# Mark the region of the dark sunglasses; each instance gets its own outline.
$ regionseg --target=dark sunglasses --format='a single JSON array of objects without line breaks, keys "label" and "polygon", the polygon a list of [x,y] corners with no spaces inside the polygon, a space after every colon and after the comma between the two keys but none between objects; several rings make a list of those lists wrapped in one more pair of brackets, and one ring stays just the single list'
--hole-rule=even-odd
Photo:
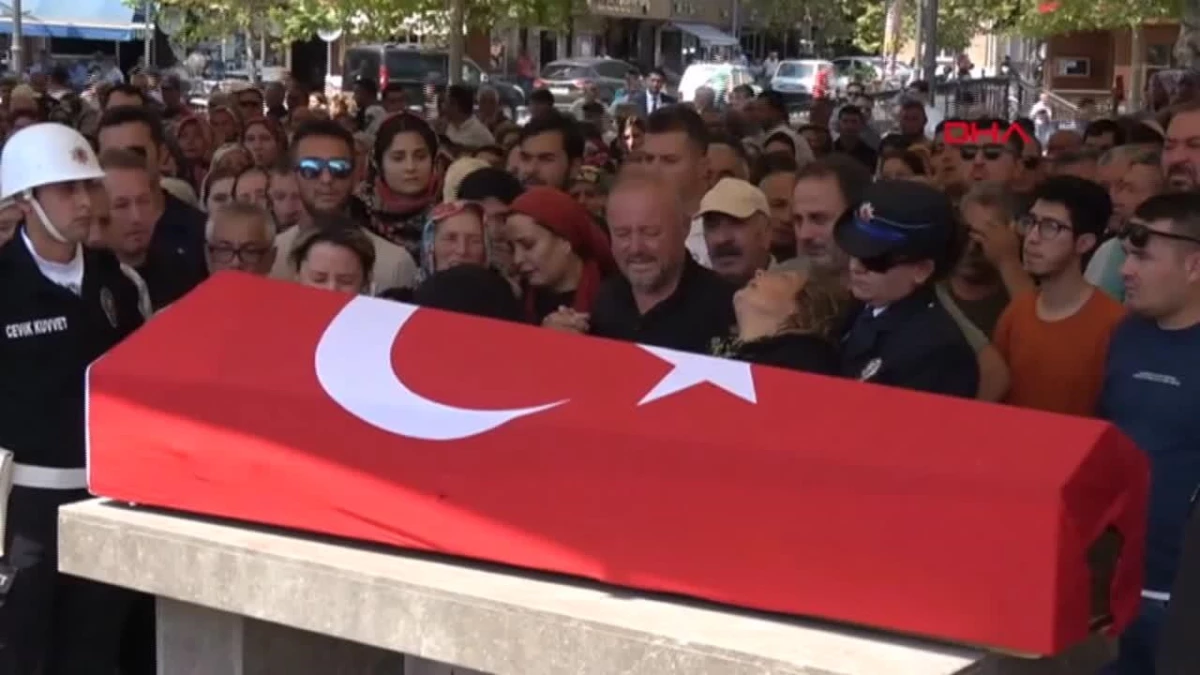
[{"label": "dark sunglasses", "polygon": [[1152,236],[1157,236],[1177,241],[1183,241],[1195,244],[1200,244],[1200,239],[1192,236],[1154,230],[1141,223],[1127,223],[1117,230],[1116,235],[1121,241],[1126,241],[1135,248],[1145,248]]},{"label": "dark sunglasses", "polygon": [[883,274],[898,266],[908,263],[912,261],[904,257],[887,254],[882,255],[858,259],[859,263],[868,271],[874,273]]},{"label": "dark sunglasses", "polygon": [[959,146],[959,151],[963,160],[968,161],[974,160],[977,155],[982,152],[984,158],[988,160],[996,160],[1003,156],[1006,152],[1005,146],[990,144],[981,146],[973,145],[963,145]]},{"label": "dark sunglasses", "polygon": [[337,158],[332,159],[312,158],[302,158],[296,162],[295,169],[298,175],[305,180],[313,180],[318,178],[323,171],[328,171],[331,177],[335,179],[344,179],[351,176],[354,166],[352,160]]},{"label": "dark sunglasses", "polygon": [[210,256],[214,262],[225,264],[232,262],[236,258],[248,265],[254,265],[260,262],[271,248],[258,245],[245,245],[238,247],[225,244],[208,244],[207,249]]},{"label": "dark sunglasses", "polygon": [[1033,170],[1037,169],[1040,164],[1041,158],[1037,156],[1031,156],[1022,158],[1022,162],[1025,169],[1029,170]]}]

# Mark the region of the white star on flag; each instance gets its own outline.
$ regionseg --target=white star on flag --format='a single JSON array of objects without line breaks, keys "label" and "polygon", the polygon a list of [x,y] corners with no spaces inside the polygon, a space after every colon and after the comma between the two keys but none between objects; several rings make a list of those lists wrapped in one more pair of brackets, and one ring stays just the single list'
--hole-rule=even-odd
[{"label": "white star on flag", "polygon": [[696,385],[707,382],[751,403],[757,403],[757,398],[750,364],[741,362],[639,344],[642,349],[671,364],[673,369],[657,383],[655,387],[638,402],[639,406],[665,397]]}]

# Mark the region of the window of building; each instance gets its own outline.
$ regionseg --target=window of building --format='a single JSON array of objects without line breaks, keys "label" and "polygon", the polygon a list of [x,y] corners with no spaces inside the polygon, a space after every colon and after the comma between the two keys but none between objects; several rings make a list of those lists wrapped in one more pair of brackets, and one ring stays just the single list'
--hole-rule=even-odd
[{"label": "window of building", "polygon": [[1056,60],[1057,66],[1056,75],[1064,77],[1086,77],[1090,76],[1091,61],[1089,58],[1075,57],[1060,57]]}]

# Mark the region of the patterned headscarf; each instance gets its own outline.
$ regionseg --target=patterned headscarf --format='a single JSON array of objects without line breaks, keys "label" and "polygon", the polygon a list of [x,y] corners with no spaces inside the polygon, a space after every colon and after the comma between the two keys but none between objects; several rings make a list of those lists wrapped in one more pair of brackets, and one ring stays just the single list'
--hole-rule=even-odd
[{"label": "patterned headscarf", "polygon": [[441,203],[430,211],[423,228],[420,251],[420,267],[418,273],[419,282],[433,275],[437,270],[437,266],[434,251],[434,244],[437,234],[438,225],[444,220],[470,210],[478,215],[481,229],[480,233],[484,249],[484,259],[481,264],[488,266],[491,261],[490,238],[487,231],[482,207],[474,202],[460,200]]}]

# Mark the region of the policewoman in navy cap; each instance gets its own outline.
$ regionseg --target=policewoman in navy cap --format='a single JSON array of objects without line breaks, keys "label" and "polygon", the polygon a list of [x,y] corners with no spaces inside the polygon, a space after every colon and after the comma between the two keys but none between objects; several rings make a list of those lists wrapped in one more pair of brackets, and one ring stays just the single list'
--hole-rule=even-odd
[{"label": "policewoman in navy cap", "polygon": [[867,188],[862,202],[847,213],[835,227],[835,241],[850,258],[850,289],[860,304],[852,314],[842,338],[841,374],[867,382],[974,399],[980,382],[976,357],[957,325],[936,299],[934,283],[952,268],[955,248],[956,222],[953,208],[946,195],[932,187],[912,181],[882,180]]}]

